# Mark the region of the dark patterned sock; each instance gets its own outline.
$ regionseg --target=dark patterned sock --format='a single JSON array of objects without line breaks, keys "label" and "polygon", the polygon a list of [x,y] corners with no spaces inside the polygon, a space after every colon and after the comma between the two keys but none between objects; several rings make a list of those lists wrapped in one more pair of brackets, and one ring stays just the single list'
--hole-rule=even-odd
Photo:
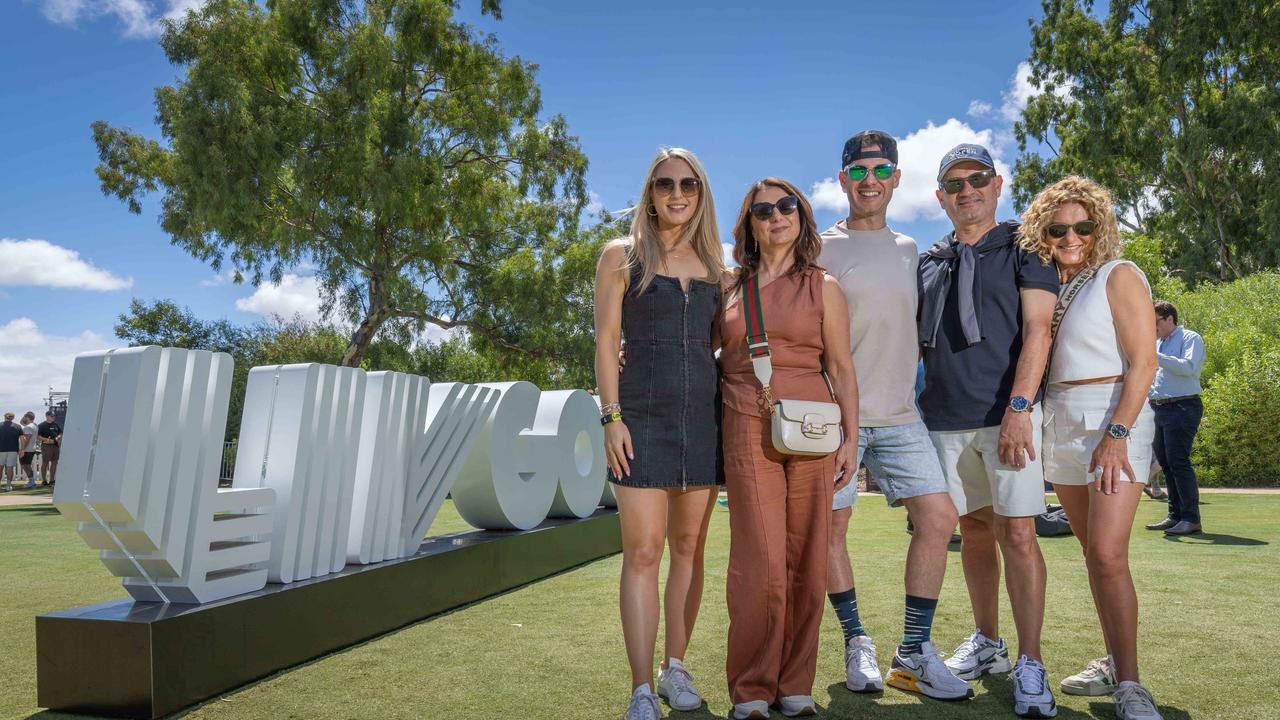
[{"label": "dark patterned sock", "polygon": [[938,600],[919,597],[908,594],[906,597],[904,619],[903,639],[898,651],[901,656],[920,653],[922,644],[931,640],[931,628]]},{"label": "dark patterned sock", "polygon": [[855,588],[839,593],[833,593],[828,595],[831,605],[835,611],[843,632],[846,646],[853,637],[867,634],[860,620],[856,598]]}]

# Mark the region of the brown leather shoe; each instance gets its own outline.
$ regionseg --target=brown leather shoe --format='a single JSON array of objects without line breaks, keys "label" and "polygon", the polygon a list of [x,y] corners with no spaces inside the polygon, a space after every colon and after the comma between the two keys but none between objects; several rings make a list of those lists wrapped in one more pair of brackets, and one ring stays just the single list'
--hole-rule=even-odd
[{"label": "brown leather shoe", "polygon": [[1178,521],[1170,517],[1167,517],[1160,522],[1148,524],[1145,526],[1147,530],[1159,531],[1163,530],[1167,530],[1178,524]]},{"label": "brown leather shoe", "polygon": [[1190,535],[1202,532],[1201,524],[1193,523],[1184,520],[1169,528],[1164,531],[1165,535],[1180,536]]}]

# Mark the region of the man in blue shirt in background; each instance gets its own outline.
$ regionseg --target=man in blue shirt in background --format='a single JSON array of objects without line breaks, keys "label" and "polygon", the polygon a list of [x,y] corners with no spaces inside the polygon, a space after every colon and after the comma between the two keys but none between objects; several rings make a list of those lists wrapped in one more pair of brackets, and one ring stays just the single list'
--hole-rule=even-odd
[{"label": "man in blue shirt in background", "polygon": [[1155,412],[1156,432],[1153,451],[1165,474],[1169,506],[1168,515],[1163,521],[1145,526],[1150,530],[1162,530],[1168,535],[1188,535],[1201,532],[1197,479],[1191,460],[1193,442],[1203,415],[1200,378],[1205,358],[1204,342],[1200,335],[1178,324],[1178,310],[1166,300],[1155,303],[1159,369],[1149,393],[1150,402]]}]

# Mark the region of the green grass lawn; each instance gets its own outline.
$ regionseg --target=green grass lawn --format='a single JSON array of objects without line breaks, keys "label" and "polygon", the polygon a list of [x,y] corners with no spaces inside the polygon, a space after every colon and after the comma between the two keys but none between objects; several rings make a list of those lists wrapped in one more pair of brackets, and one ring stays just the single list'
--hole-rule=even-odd
[{"label": "green grass lawn", "polygon": [[[190,710],[190,718],[617,718],[624,709],[630,690],[616,606],[616,583],[621,558],[613,557],[270,677]],[[1141,606],[1140,648],[1145,683],[1153,690],[1166,718],[1280,718],[1280,622],[1276,605],[1280,581],[1280,495],[1205,495],[1204,524],[1213,533],[1174,541],[1140,527],[1163,516],[1164,504],[1144,499],[1134,533],[1133,563]],[[34,615],[124,596],[122,590],[52,507],[0,508],[0,657],[6,662],[0,692],[0,718],[65,718],[36,708]],[[887,666],[901,629],[902,563],[908,539],[903,511],[887,509],[878,496],[864,497],[850,533],[863,620],[878,641],[882,666]],[[965,718],[1012,717],[1010,684],[1005,676],[983,681],[974,700],[960,704],[936,703],[890,689],[880,696],[855,695],[844,690],[838,626],[828,611],[815,695],[828,718]],[[1040,540],[1049,566],[1049,594],[1043,648],[1053,684],[1103,652],[1079,548],[1073,537]],[[694,713],[668,713],[671,718],[724,718],[730,708],[724,677],[726,616],[723,598],[728,545],[727,510],[718,507],[711,523],[704,608],[687,661],[709,705]],[[954,551],[935,625],[934,642],[948,651],[972,629],[958,553]],[[1112,718],[1110,699],[1060,697],[1060,718]],[[452,532],[466,527],[447,505],[431,533]],[[1005,605],[1003,630],[1013,647],[1012,619]]]}]

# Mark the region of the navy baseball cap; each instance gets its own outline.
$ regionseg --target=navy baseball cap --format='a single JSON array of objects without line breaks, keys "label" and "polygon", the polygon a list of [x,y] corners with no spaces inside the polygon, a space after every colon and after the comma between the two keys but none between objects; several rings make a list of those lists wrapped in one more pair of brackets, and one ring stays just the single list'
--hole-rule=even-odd
[{"label": "navy baseball cap", "polygon": [[947,171],[956,164],[967,161],[976,162],[994,170],[995,168],[994,162],[988,150],[981,145],[964,143],[957,146],[944,155],[940,164],[937,179],[940,181]]},{"label": "navy baseball cap", "polygon": [[[896,140],[887,132],[875,130],[864,130],[850,137],[844,145],[842,155],[842,168],[847,168],[856,160],[866,158],[885,158],[896,166],[898,162],[898,152]],[[878,145],[880,150],[863,150],[864,142],[869,145]]]}]

